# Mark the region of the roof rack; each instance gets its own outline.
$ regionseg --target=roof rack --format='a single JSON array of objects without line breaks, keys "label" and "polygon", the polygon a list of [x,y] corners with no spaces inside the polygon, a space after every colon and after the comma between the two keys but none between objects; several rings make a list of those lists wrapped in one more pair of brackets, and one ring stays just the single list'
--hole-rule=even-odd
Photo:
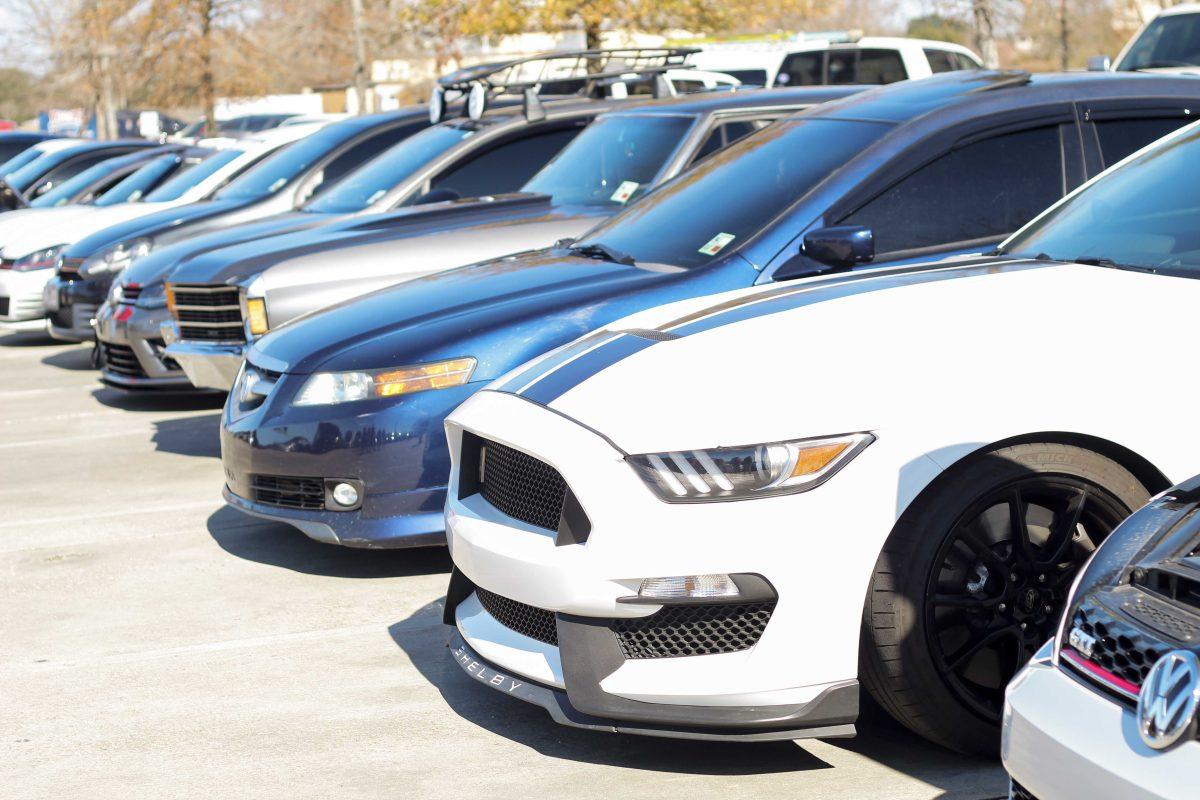
[{"label": "roof rack", "polygon": [[[542,119],[544,115],[538,96],[549,88],[548,94],[596,97],[603,89],[637,79],[653,79],[655,97],[673,94],[673,89],[663,76],[669,70],[688,67],[687,60],[699,49],[687,47],[660,47],[656,48],[621,48],[552,52],[508,61],[477,65],[457,71],[439,79],[430,99],[430,119],[434,124],[445,118],[448,101],[467,97],[466,112],[471,119],[480,119],[493,97],[504,94],[520,94],[524,96],[525,114],[529,120]],[[623,96],[613,89],[614,96]]]}]

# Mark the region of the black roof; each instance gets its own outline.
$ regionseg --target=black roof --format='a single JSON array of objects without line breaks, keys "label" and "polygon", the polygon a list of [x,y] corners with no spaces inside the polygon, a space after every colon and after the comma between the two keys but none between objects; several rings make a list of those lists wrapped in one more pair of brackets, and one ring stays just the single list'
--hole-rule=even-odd
[{"label": "black roof", "polygon": [[763,89],[742,89],[694,93],[656,100],[646,98],[646,102],[633,106],[627,106],[630,114],[652,114],[667,111],[683,114],[702,114],[723,109],[742,107],[755,107],[769,105],[818,104],[861,93],[866,86],[821,86]]},{"label": "black roof", "polygon": [[942,122],[978,116],[993,108],[998,112],[1015,106],[1106,99],[1158,97],[1200,98],[1200,79],[1189,76],[1099,72],[1033,74],[1016,71],[967,70],[943,73],[927,78],[896,83],[876,88],[820,107],[809,112],[810,116],[906,123],[926,116],[943,118]]}]

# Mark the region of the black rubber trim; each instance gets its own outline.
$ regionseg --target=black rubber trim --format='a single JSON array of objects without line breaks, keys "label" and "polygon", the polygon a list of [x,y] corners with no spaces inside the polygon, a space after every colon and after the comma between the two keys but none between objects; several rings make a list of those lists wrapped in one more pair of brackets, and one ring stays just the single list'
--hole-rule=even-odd
[{"label": "black rubber trim", "polygon": [[[571,727],[608,732],[696,740],[744,741],[748,742],[813,738],[846,738],[856,735],[853,723],[817,724],[794,728],[694,727],[689,725],[673,726],[608,719],[589,714],[576,707],[566,692],[504,671],[480,656],[465,642],[458,631],[454,629],[448,644],[449,654],[467,675],[499,692],[544,708],[557,723]],[[852,696],[856,713],[858,693],[857,683],[852,681],[827,690],[803,708],[814,710],[804,718],[805,723],[834,716],[823,712],[826,706],[841,708],[846,705],[845,697]],[[657,704],[639,704],[648,708],[660,708]],[[704,709],[708,711],[720,711],[724,709]]]}]

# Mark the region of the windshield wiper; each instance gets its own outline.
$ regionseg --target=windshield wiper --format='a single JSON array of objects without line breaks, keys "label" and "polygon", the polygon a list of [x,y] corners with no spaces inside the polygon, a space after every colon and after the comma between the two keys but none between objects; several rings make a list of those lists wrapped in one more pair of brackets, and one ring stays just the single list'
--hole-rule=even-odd
[{"label": "windshield wiper", "polygon": [[1153,268],[1128,264],[1120,263],[1105,257],[1081,257],[1073,259],[1074,263],[1131,271],[1150,273],[1156,272]]},{"label": "windshield wiper", "polygon": [[573,254],[585,257],[631,266],[637,266],[633,257],[621,251],[599,242],[582,245],[569,247],[568,251]]}]

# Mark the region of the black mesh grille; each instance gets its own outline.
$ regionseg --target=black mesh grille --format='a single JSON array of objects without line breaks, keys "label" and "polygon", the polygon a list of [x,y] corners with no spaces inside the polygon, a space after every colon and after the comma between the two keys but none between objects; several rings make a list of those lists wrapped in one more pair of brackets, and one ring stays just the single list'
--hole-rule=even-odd
[{"label": "black mesh grille", "polygon": [[0,315],[5,316],[9,314],[10,304],[10,297],[0,296]]},{"label": "black mesh grille", "polygon": [[1162,655],[1174,649],[1175,645],[1167,643],[1130,621],[1118,617],[1088,597],[1077,611],[1072,621],[1074,626],[1096,638],[1089,661],[1140,687],[1151,668]]},{"label": "black mesh grille", "polygon": [[525,453],[492,441],[482,443],[481,460],[480,492],[485,499],[504,514],[532,525],[553,531],[557,531],[567,489],[565,481],[555,468]]},{"label": "black mesh grille", "polygon": [[172,290],[174,299],[175,315],[180,327],[180,338],[186,340],[239,342],[246,341],[240,306],[239,291],[236,287],[173,285]]},{"label": "black mesh grille", "polygon": [[101,345],[105,369],[109,372],[127,377],[142,378],[147,377],[147,372],[143,369],[132,348],[128,346],[103,343]]},{"label": "black mesh grille", "polygon": [[775,601],[755,603],[675,606],[666,607],[649,617],[615,620],[610,624],[618,639],[622,652],[627,659],[636,659],[708,655],[746,650],[758,642],[770,619]]},{"label": "black mesh grille", "polygon": [[481,604],[488,613],[501,624],[513,631],[550,645],[557,646],[558,642],[555,616],[553,612],[530,606],[477,587],[476,592]]},{"label": "black mesh grille", "polygon": [[305,510],[323,510],[325,502],[324,480],[317,478],[303,478],[257,475],[252,480],[255,501],[267,505],[285,508]]}]

